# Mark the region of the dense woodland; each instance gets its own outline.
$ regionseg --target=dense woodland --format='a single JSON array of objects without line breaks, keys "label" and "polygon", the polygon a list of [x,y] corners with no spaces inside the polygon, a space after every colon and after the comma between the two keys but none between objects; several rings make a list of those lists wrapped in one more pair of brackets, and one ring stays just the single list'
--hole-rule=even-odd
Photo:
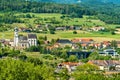
[{"label": "dense woodland", "polygon": [[[112,24],[119,24],[120,22],[120,15],[119,17],[120,11],[119,13],[120,7],[119,9],[120,4],[106,3],[101,3],[93,2],[96,4],[93,4],[89,2],[82,3],[76,4],[65,4],[51,3],[37,2],[31,1],[33,2],[21,0],[0,0],[0,11],[3,12],[11,12],[9,11],[17,12],[21,12],[25,13],[29,12],[36,13],[56,13],[67,14],[71,17],[76,17],[80,18],[84,15],[91,15],[96,16],[101,20],[107,23]],[[0,21],[3,22],[9,23],[18,22],[22,22],[22,21],[15,18],[15,16],[11,16],[6,18],[6,15],[2,16],[1,14],[0,19]],[[8,21],[11,20],[11,22]]]}]

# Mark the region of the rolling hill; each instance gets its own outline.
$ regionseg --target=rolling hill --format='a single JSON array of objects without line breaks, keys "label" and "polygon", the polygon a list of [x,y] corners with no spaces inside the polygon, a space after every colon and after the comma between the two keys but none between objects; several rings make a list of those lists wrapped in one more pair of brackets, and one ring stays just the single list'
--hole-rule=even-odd
[{"label": "rolling hill", "polygon": [[39,1],[46,2],[50,2],[63,3],[71,3],[69,4],[73,3],[77,3],[84,2],[82,3],[86,2],[89,3],[87,2],[93,3],[97,3],[95,2],[99,3],[97,2],[102,3],[100,2],[105,3],[113,3],[117,4],[120,3],[120,0],[28,0],[31,1]]}]

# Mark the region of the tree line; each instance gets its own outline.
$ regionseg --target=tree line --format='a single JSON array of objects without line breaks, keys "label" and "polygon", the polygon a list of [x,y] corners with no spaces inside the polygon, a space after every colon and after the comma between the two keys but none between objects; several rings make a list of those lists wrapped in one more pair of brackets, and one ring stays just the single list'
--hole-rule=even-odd
[{"label": "tree line", "polygon": [[31,1],[17,0],[10,0],[4,1],[6,0],[0,0],[0,6],[1,4],[0,9],[2,11],[7,11],[5,12],[12,11],[23,12],[27,13],[25,12],[41,13],[57,13],[68,14],[72,16],[73,17],[82,17],[83,13],[85,15],[94,15],[95,13],[95,11],[93,11],[79,5],[73,4],[70,5],[64,4],[48,3],[40,2],[36,2],[32,1],[31,3]]}]

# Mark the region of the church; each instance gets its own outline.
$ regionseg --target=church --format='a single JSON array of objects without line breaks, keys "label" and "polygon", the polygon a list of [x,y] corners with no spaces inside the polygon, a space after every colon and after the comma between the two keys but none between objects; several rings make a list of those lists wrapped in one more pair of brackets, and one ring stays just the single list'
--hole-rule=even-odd
[{"label": "church", "polygon": [[29,48],[31,46],[37,46],[37,38],[36,34],[27,34],[27,36],[21,35],[18,34],[18,28],[16,26],[14,29],[14,42],[13,43],[15,44],[13,44],[15,48],[22,49]]}]

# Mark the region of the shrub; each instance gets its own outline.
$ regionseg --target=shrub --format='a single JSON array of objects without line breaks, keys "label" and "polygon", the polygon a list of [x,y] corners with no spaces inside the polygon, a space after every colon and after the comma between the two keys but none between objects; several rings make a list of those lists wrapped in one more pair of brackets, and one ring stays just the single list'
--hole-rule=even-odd
[{"label": "shrub", "polygon": [[113,31],[110,33],[113,35],[117,34]]},{"label": "shrub", "polygon": [[50,34],[54,34],[56,33],[52,30],[51,29]]},{"label": "shrub", "polygon": [[77,34],[77,31],[73,31],[73,34]]}]

